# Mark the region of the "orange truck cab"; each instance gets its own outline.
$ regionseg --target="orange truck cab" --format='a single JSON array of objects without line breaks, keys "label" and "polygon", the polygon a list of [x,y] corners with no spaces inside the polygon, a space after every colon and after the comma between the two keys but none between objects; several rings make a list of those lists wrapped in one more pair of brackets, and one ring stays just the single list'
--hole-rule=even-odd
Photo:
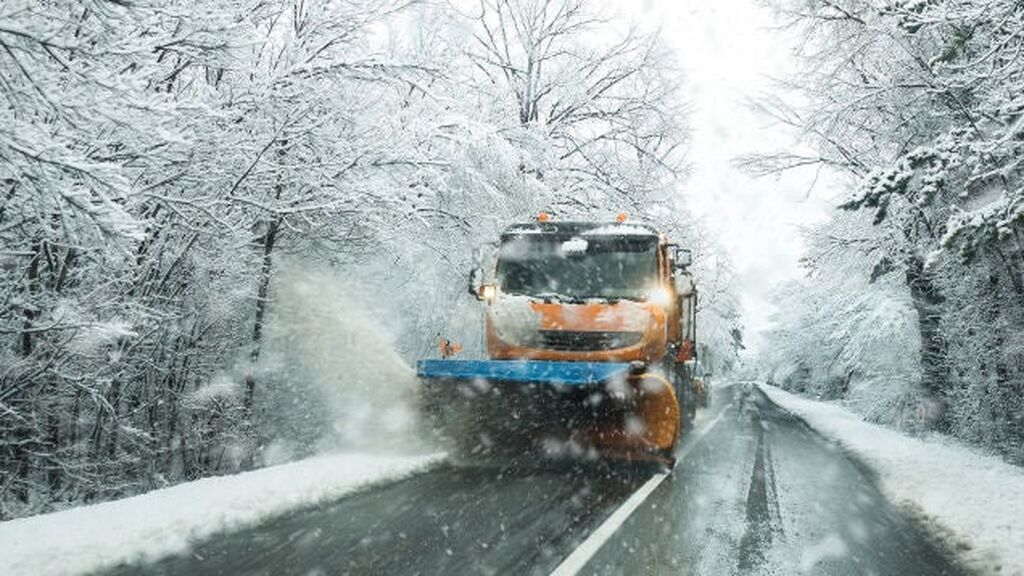
[{"label": "orange truck cab", "polygon": [[512,437],[526,436],[542,446],[562,446],[568,452],[636,459],[671,461],[679,436],[692,420],[697,405],[690,370],[695,349],[696,288],[688,271],[689,254],[649,226],[619,220],[613,223],[555,222],[543,217],[536,222],[512,225],[501,234],[488,275],[479,266],[470,276],[470,292],[484,303],[487,360],[422,360],[417,367],[432,413],[439,414],[440,428],[451,428],[450,420],[458,420],[459,435],[469,439],[459,452],[509,444]]}]

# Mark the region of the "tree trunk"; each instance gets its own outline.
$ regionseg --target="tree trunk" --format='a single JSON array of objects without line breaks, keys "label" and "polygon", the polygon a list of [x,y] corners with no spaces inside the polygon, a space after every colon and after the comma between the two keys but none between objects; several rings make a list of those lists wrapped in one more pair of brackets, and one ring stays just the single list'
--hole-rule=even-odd
[{"label": "tree trunk", "polygon": [[[31,424],[35,419],[27,413],[34,409],[28,388],[23,393],[19,393],[20,399],[16,398],[10,403],[15,410],[20,408],[23,413],[23,421],[15,424],[11,454],[16,472],[12,492],[19,501],[25,503],[29,502],[28,480],[31,473],[31,467],[29,446],[34,434]],[[37,307],[38,303],[40,262],[42,254],[42,242],[37,240],[32,243],[32,253],[27,272],[27,292],[23,309],[23,328],[20,338],[20,351],[23,358],[29,358],[33,353],[35,345],[33,332],[38,314]]]},{"label": "tree trunk", "polygon": [[33,243],[32,254],[27,273],[28,285],[27,303],[23,308],[23,329],[21,337],[21,352],[23,357],[28,358],[32,353],[34,344],[32,334],[34,322],[38,315],[35,298],[39,291],[39,267],[42,250],[42,242],[37,240]]},{"label": "tree trunk", "polygon": [[[284,215],[276,214],[266,220],[267,229],[262,238],[262,259],[258,278],[256,306],[250,355],[250,368],[245,380],[245,388],[243,406],[247,426],[251,435],[253,423],[253,411],[256,383],[253,371],[261,353],[265,317],[268,303],[268,297],[273,268],[273,251]],[[274,188],[274,201],[280,201],[285,188],[285,177],[279,170]],[[276,153],[278,164],[283,167],[288,139],[278,141]],[[251,453],[245,467],[251,467]]]},{"label": "tree trunk", "polygon": [[936,402],[937,410],[925,425],[943,432],[949,431],[949,423],[946,413],[949,382],[947,363],[947,345],[941,333],[941,305],[944,300],[933,280],[931,273],[924,267],[924,260],[918,253],[907,258],[906,282],[909,289],[914,307],[918,315],[918,326],[921,342],[922,385],[930,400]]},{"label": "tree trunk", "polygon": [[60,453],[60,421],[57,413],[59,406],[55,401],[47,415],[47,443],[51,452],[49,464],[47,470],[47,484],[52,496],[55,496],[59,489],[62,478],[61,477],[59,464],[61,456]]},{"label": "tree trunk", "polygon": [[108,397],[108,402],[111,408],[111,421],[107,453],[107,457],[112,461],[116,458],[119,439],[119,435],[120,423],[119,424],[120,412],[119,407],[121,400],[121,396],[122,386],[119,378],[115,378],[112,382]]},{"label": "tree trunk", "polygon": [[258,360],[260,355],[266,310],[273,263],[272,257],[277,234],[281,223],[281,218],[279,217],[269,222],[267,231],[263,239],[263,254],[258,281],[256,306],[250,357],[252,364],[250,371],[246,378],[244,404],[247,416],[251,419],[256,382],[251,371]]}]

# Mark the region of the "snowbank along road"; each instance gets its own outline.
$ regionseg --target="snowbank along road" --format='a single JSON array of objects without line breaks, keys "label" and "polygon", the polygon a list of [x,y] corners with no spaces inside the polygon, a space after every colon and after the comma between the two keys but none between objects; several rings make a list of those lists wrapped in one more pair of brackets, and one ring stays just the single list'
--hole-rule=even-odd
[{"label": "snowbank along road", "polygon": [[300,511],[258,527],[197,543],[187,555],[166,558],[153,564],[118,567],[115,574],[549,574],[918,574],[951,575],[965,573],[950,555],[882,498],[868,471],[751,386],[737,385],[716,389],[716,402],[700,417],[696,429],[681,446],[679,463],[670,475],[653,475],[596,465],[556,469],[443,467],[314,509]]}]

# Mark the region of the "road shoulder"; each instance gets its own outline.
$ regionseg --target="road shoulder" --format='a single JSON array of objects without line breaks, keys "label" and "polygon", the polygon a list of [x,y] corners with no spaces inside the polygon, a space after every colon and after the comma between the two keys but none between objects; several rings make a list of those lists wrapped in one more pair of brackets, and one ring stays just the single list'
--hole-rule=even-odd
[{"label": "road shoulder", "polygon": [[187,549],[191,542],[221,533],[255,525],[290,511],[332,501],[356,491],[424,471],[440,461],[442,455],[385,457],[355,454],[321,456],[235,475],[202,479],[128,498],[0,523],[0,558],[4,558],[4,574],[33,575],[90,573],[123,563],[157,558]]},{"label": "road shoulder", "polygon": [[967,568],[982,574],[1024,575],[1024,528],[1020,525],[1024,514],[1024,470],[946,438],[937,437],[915,438],[890,429],[863,421],[859,416],[835,404],[820,402],[794,395],[775,387],[759,384],[759,388],[775,404],[800,418],[816,431],[839,444],[872,470],[883,493],[906,514],[938,537],[947,548],[954,551]]}]

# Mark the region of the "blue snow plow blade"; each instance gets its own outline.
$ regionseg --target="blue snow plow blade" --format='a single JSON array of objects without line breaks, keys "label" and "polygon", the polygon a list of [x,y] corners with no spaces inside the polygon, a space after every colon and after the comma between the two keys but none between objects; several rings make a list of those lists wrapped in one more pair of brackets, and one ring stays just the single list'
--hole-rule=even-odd
[{"label": "blue snow plow blade", "polygon": [[630,371],[628,363],[503,360],[458,360],[432,359],[418,361],[417,367],[418,376],[422,378],[462,380],[482,379],[489,381],[501,381],[572,386],[582,386],[600,383],[618,376],[625,376]]}]

